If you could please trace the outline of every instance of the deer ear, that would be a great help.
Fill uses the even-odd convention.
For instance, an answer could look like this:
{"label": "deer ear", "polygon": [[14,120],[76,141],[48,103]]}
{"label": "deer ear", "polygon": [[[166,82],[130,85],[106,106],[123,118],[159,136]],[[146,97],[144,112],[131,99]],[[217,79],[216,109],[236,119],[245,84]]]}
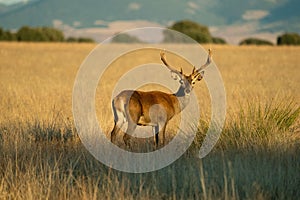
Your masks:
{"label": "deer ear", "polygon": [[198,81],[202,80],[204,75],[204,71],[202,71],[202,73],[201,71],[197,77],[197,81]]}

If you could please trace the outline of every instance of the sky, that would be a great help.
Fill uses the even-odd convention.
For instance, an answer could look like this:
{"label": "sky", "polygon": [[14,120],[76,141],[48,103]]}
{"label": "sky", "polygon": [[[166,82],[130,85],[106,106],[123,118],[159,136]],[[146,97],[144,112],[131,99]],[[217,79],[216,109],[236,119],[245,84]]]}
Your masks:
{"label": "sky", "polygon": [[16,3],[23,2],[25,3],[29,0],[0,0],[0,3],[7,5],[11,5]]}

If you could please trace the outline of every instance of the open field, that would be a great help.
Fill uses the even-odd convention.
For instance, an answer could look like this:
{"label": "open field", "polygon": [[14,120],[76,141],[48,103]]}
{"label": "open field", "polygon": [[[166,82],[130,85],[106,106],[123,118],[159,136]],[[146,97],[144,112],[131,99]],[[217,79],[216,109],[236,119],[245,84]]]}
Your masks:
{"label": "open field", "polygon": [[[299,185],[300,181],[300,122],[299,118],[300,110],[300,47],[256,47],[212,46],[214,53],[213,58],[221,73],[224,81],[227,97],[227,110],[226,123],[221,137],[213,151],[201,161],[195,153],[202,141],[209,122],[210,110],[209,94],[203,81],[195,86],[195,92],[203,94],[199,100],[203,116],[199,125],[196,139],[187,153],[171,165],[159,171],[142,174],[129,174],[116,171],[105,166],[92,157],[82,144],[77,136],[72,115],[72,90],[77,71],[83,60],[95,46],[94,44],[76,44],[8,43],[0,43],[0,199],[299,199],[300,195]],[[120,64],[116,63],[107,73],[104,88],[100,88],[96,95],[97,117],[101,122],[106,121],[104,130],[108,133],[114,125],[110,105],[110,99],[106,95],[111,89],[121,70],[121,64],[124,69],[150,58],[140,56],[135,60],[125,60]],[[167,132],[170,136],[174,131],[178,119],[174,119]],[[186,65],[183,70],[190,70]],[[201,65],[202,61],[194,64]]]}

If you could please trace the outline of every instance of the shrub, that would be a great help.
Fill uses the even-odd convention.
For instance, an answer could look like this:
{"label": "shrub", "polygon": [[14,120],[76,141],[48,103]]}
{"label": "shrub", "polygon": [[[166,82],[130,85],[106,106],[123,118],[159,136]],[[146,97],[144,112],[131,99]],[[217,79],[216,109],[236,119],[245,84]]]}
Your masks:
{"label": "shrub", "polygon": [[[208,27],[204,26],[192,21],[188,20],[184,20],[175,23],[170,27],[168,27],[168,28],[182,33],[190,37],[196,41],[200,43],[208,43],[212,42],[212,38],[210,33],[208,29]],[[178,34],[175,34],[169,31],[164,31],[164,42],[168,43],[171,42],[188,43],[192,42],[192,41],[185,37]]]}
{"label": "shrub", "polygon": [[62,31],[52,28],[48,27],[42,27],[41,29],[40,27],[42,34],[44,34],[47,39],[47,41],[51,41],[58,42],[64,41],[64,35]]}
{"label": "shrub", "polygon": [[22,26],[18,31],[16,35],[17,35],[17,40],[20,41],[48,41],[55,42],[64,41],[64,37],[63,33],[59,30],[53,28],[45,27],[41,27],[33,28],[26,26]]}
{"label": "shrub", "polygon": [[280,45],[300,45],[300,35],[296,33],[286,33],[282,35],[280,35],[277,39],[277,44]]}
{"label": "shrub", "polygon": [[66,39],[66,42],[78,42],[78,39],[74,37],[70,37]]}
{"label": "shrub", "polygon": [[79,37],[78,40],[79,43],[93,43],[96,42],[92,39],[91,38]]}
{"label": "shrub", "polygon": [[273,45],[273,43],[269,41],[255,38],[247,38],[249,39],[245,39],[240,42],[239,45]]}
{"label": "shrub", "polygon": [[213,43],[216,44],[227,44],[227,42],[222,38],[217,37],[213,37],[212,40]]}
{"label": "shrub", "polygon": [[119,34],[115,36],[112,40],[112,43],[143,43],[140,39],[134,36],[128,35],[130,34],[123,33],[121,34]]}
{"label": "shrub", "polygon": [[72,43],[72,42],[75,43],[73,42],[86,43],[92,43],[96,42],[92,39],[90,38],[78,37],[80,38],[70,37],[68,38],[64,41]]}
{"label": "shrub", "polygon": [[16,34],[12,33],[9,31],[4,31],[1,27],[0,30],[0,41],[12,41],[16,40]]}

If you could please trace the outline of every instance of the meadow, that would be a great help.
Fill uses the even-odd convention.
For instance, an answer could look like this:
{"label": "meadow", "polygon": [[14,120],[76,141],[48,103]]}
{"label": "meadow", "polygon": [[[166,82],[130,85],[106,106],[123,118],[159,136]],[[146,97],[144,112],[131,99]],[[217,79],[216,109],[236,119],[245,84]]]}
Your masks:
{"label": "meadow", "polygon": [[[197,127],[197,135],[192,145],[184,155],[169,166],[157,171],[141,174],[119,172],[100,163],[86,150],[77,134],[72,115],[72,91],[77,71],[85,58],[96,44],[36,43],[10,43],[0,42],[0,195],[0,199],[300,199],[300,169],[300,84],[300,47],[236,46],[211,45],[214,52],[213,59],[221,73],[226,91],[227,107],[226,122],[221,137],[211,153],[203,159],[199,159],[197,152],[204,138],[210,119],[210,100],[204,81],[195,86],[195,91],[202,94],[199,103],[203,117]],[[101,91],[96,93],[97,111],[97,118],[105,124],[104,130],[109,133],[114,124],[109,99],[104,91],[111,91],[113,80],[117,80],[121,72],[132,65],[145,62],[148,58],[140,56],[135,60],[126,60],[121,63],[115,63],[108,72]],[[173,133],[178,119],[174,118],[167,130],[168,135]],[[185,70],[190,70],[183,65]]]}

